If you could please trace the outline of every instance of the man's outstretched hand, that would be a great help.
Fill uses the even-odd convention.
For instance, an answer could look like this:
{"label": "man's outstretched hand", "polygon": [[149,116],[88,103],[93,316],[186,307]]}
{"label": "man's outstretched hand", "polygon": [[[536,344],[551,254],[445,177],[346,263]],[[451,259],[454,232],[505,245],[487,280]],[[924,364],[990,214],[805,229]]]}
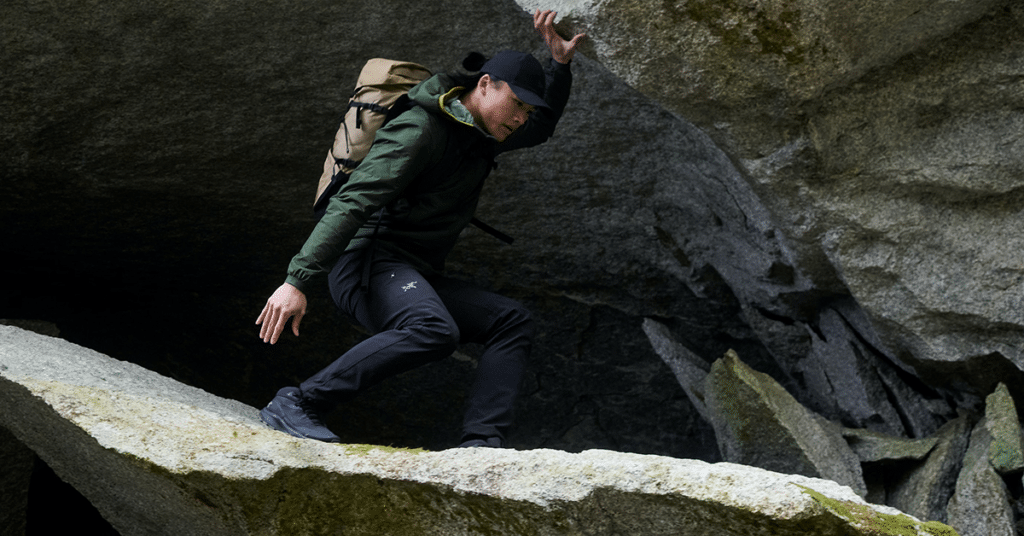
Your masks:
{"label": "man's outstretched hand", "polygon": [[268,300],[255,324],[261,325],[260,338],[266,343],[275,344],[289,319],[293,317],[292,328],[294,335],[299,336],[299,324],[306,312],[307,300],[303,292],[286,282],[278,288]]}
{"label": "man's outstretched hand", "polygon": [[556,12],[549,10],[542,11],[538,9],[534,15],[534,27],[542,36],[551,53],[553,59],[562,64],[567,64],[572,60],[579,42],[587,35],[583,33],[578,34],[569,41],[560,36],[554,27],[554,21],[556,16]]}

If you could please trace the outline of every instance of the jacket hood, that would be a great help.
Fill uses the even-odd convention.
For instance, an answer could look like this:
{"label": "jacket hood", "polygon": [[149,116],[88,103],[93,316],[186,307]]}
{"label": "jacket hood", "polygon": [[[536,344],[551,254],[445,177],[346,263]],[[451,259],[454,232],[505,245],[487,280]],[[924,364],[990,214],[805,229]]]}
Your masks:
{"label": "jacket hood", "polygon": [[440,74],[432,77],[411,88],[408,95],[415,103],[430,112],[465,125],[478,128],[471,114],[461,103],[457,98],[467,89],[456,85],[448,75]]}

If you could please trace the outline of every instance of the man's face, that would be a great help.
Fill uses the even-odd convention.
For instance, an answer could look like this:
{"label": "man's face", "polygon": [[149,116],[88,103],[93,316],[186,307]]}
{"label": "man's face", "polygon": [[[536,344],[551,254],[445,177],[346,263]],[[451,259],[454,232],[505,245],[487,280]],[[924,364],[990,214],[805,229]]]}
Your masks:
{"label": "man's face", "polygon": [[524,124],[535,107],[520,100],[506,83],[491,79],[485,84],[480,111],[480,119],[485,130],[500,142],[505,140],[517,129]]}

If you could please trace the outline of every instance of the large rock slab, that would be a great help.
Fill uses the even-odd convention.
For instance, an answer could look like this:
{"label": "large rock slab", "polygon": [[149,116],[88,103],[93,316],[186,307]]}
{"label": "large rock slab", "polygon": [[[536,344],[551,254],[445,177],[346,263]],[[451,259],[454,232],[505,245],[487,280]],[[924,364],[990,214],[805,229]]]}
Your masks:
{"label": "large rock slab", "polygon": [[666,534],[697,533],[715,535],[878,534],[878,526],[902,530],[899,534],[952,534],[947,526],[917,521],[890,508],[867,505],[848,489],[828,481],[780,474],[742,466],[601,451],[572,454],[551,450],[528,451],[473,449],[430,452],[352,445],[334,445],[293,438],[260,425],[255,409],[184,385],[141,368],[62,341],[0,325],[0,423],[90,499],[121,534],[418,534]]}
{"label": "large rock slab", "polygon": [[1019,252],[1020,198],[1024,148],[1012,142],[1023,120],[1018,104],[1024,96],[1020,84],[1006,82],[1023,72],[1021,25],[1010,11],[997,9],[978,22],[963,28],[957,37],[938,43],[868,76],[843,91],[833,91],[823,100],[820,114],[809,122],[813,151],[819,152],[823,176],[805,196],[821,232],[821,244],[861,305],[867,309],[889,348],[940,369],[969,371],[961,381],[985,395],[999,379],[1004,369],[983,362],[1008,360],[1019,370],[1024,364],[1021,341],[1023,295]]}
{"label": "large rock slab", "polygon": [[[954,1],[939,4],[925,0],[873,1],[856,3],[810,0],[735,0],[723,2],[700,0],[677,4],[646,0],[593,1],[589,0],[564,0],[553,3],[568,19],[566,23],[588,31],[592,53],[634,87],[682,114],[723,141],[727,151],[741,158],[770,154],[788,134],[798,134],[808,111],[803,106],[831,87],[847,85],[874,67],[889,64],[925,44],[949,35],[1001,3],[997,0]],[[552,5],[539,0],[516,0],[528,10]]]}

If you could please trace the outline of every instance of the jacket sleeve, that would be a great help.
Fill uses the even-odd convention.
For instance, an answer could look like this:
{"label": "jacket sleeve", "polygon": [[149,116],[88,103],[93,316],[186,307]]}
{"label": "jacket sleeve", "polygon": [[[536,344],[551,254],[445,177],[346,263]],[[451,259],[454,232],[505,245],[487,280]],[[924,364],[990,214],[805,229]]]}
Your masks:
{"label": "jacket sleeve", "polygon": [[551,137],[569,99],[572,80],[570,64],[562,64],[551,58],[549,66],[545,71],[546,79],[546,86],[544,98],[550,108],[539,108],[534,111],[527,122],[504,142],[496,144],[497,153],[538,145],[546,141]]}
{"label": "jacket sleeve", "polygon": [[425,112],[415,109],[402,114],[382,127],[377,133],[373,146],[363,161],[347,180],[345,184],[330,200],[325,212],[298,253],[290,261],[286,281],[304,292],[308,291],[309,282],[317,274],[330,271],[359,229],[378,210],[398,197],[417,175],[437,159],[438,135],[435,129],[429,128],[430,120]]}

